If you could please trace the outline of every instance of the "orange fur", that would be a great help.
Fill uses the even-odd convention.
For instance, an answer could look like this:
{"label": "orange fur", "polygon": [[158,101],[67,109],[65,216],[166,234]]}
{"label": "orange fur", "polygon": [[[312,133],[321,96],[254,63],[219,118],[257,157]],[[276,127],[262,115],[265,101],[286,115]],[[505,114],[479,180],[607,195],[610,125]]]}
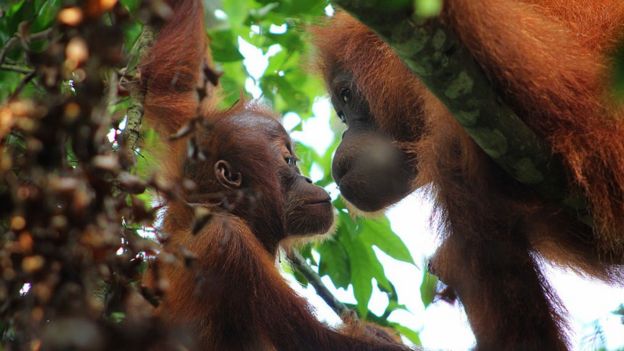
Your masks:
{"label": "orange fur", "polygon": [[[497,5],[466,0],[450,2],[447,19],[477,59],[496,78],[495,83],[502,91],[507,101],[526,123],[549,143],[555,153],[562,156],[572,174],[573,181],[583,189],[591,205],[594,219],[605,250],[614,251],[621,257],[624,253],[624,237],[621,233],[624,223],[624,120],[605,101],[606,52],[597,50],[593,43],[604,50],[612,47],[624,18],[624,8],[619,1],[609,1],[610,16],[602,16],[605,12],[604,2],[567,2],[563,5],[557,2],[542,1],[541,5],[560,15],[559,20],[543,15],[531,6],[520,2],[501,2]],[[505,18],[505,25],[487,28],[484,24],[496,18]],[[584,32],[566,31],[566,19],[579,20],[567,26]],[[502,46],[495,44],[512,37],[514,41]],[[591,38],[595,42],[579,41],[579,37]],[[461,12],[461,19],[470,18],[471,22],[456,20]],[[495,43],[490,47],[483,47],[483,43]],[[594,25],[598,20],[603,25]]]}
{"label": "orange fur", "polygon": [[[436,215],[440,216],[444,241],[433,260],[436,273],[456,291],[464,304],[480,350],[532,349],[564,350],[567,346],[563,308],[540,271],[536,253],[557,264],[612,283],[621,283],[624,256],[624,113],[610,103],[607,87],[609,54],[622,34],[624,22],[624,3],[618,0],[585,1],[581,0],[446,0],[440,19],[451,28],[480,64],[503,99],[552,149],[553,153],[562,159],[568,171],[570,183],[581,189],[587,198],[595,224],[593,231],[554,204],[547,203],[503,172],[471,139],[446,109],[402,63],[391,49],[366,27],[345,13],[337,13],[328,25],[314,29],[321,70],[329,83],[337,70],[349,71],[353,76],[353,83],[362,93],[379,128],[394,138],[416,160],[418,175],[414,187],[431,183],[436,200]],[[407,121],[419,137],[415,140],[401,140],[399,136]]]}
{"label": "orange fur", "polygon": [[[158,34],[158,39],[142,62],[141,67],[141,74],[144,82],[145,98],[144,106],[145,110],[145,115],[149,123],[162,133],[169,133],[176,130],[189,119],[197,114],[198,103],[196,89],[196,84],[200,81],[201,63],[206,57],[206,39],[203,16],[195,15],[203,10],[200,1],[176,1],[170,0],[173,14],[167,22],[178,24],[175,26],[165,25]],[[158,118],[164,115],[168,118]]]}
{"label": "orange fur", "polygon": [[[619,247],[618,255],[624,255],[624,237],[618,233],[624,224],[624,127],[621,111],[610,105],[605,87],[609,51],[613,48],[624,19],[624,5],[618,0],[591,2],[534,0],[535,5],[517,1],[484,1],[456,0],[448,2],[442,18],[458,33],[460,38],[490,75],[495,78],[493,82],[524,121],[551,145],[553,152],[563,157],[573,177],[572,181],[583,189],[590,203],[605,249],[610,251]],[[427,109],[445,109],[440,104],[427,105],[423,99],[428,93],[422,84],[380,39],[357,21],[343,13],[338,13],[332,23],[333,35],[318,29],[317,41],[320,51],[323,72],[329,73],[332,66],[338,64],[353,70],[358,85],[366,96],[377,96],[369,101],[372,114],[380,117],[381,128],[392,133],[398,126],[397,121],[410,119],[414,128],[423,128],[429,118],[421,112]]]}

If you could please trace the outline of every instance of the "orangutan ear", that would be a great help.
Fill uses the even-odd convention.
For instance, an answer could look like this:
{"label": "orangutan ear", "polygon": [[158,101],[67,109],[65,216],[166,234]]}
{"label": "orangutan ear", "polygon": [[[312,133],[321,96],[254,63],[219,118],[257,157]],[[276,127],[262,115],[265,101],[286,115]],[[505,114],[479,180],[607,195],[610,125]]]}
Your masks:
{"label": "orangutan ear", "polygon": [[228,189],[237,189],[241,187],[242,181],[242,176],[240,172],[235,172],[227,161],[223,160],[220,160],[215,163],[214,168],[215,176],[218,182],[223,186]]}

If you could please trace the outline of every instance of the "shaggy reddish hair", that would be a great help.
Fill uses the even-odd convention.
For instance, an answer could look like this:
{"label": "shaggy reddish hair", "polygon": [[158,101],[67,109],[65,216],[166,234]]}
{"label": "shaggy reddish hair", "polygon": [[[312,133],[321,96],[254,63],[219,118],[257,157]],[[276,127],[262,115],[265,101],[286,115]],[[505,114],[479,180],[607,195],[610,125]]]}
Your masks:
{"label": "shaggy reddish hair", "polygon": [[[617,0],[446,0],[440,18],[459,38],[481,66],[502,98],[549,146],[566,167],[570,183],[581,189],[588,201],[594,224],[592,229],[556,204],[548,203],[503,172],[476,144],[442,104],[397,57],[394,51],[365,26],[345,13],[338,13],[323,26],[313,29],[322,73],[329,83],[343,71],[354,77],[352,83],[365,99],[375,123],[383,133],[392,137],[416,160],[418,175],[414,186],[432,184],[444,241],[434,256],[431,266],[436,274],[452,288],[464,305],[480,350],[563,350],[567,348],[563,307],[541,272],[537,253],[555,264],[613,283],[621,283],[624,258],[624,114],[621,108],[613,105],[609,90],[609,54],[623,34],[624,2]],[[401,140],[401,127],[411,126],[414,140]]]}

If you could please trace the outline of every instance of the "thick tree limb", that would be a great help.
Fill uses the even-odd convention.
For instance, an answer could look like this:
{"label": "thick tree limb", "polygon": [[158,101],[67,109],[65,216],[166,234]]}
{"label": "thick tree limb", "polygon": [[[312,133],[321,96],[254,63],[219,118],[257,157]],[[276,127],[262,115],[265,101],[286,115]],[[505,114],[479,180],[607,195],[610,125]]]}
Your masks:
{"label": "thick tree limb", "polygon": [[576,213],[585,206],[576,194],[570,195],[563,166],[560,160],[553,156],[545,143],[500,99],[477,63],[457,39],[437,18],[423,19],[414,15],[413,0],[333,0],[335,4],[343,8],[368,26],[390,45],[409,68],[446,106],[473,139],[494,161],[516,180],[533,188],[545,199],[560,203],[563,207]]}

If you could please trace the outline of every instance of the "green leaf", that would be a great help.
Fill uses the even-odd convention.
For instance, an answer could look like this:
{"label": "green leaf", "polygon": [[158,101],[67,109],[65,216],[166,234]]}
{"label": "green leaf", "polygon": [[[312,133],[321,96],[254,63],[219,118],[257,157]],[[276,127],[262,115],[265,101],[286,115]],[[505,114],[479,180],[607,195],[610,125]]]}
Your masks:
{"label": "green leaf", "polygon": [[17,86],[23,77],[24,76],[16,72],[0,71],[0,103],[4,102],[11,94]]}
{"label": "green leaf", "polygon": [[270,14],[271,14],[273,10],[279,7],[279,3],[275,2],[271,2],[273,3],[269,3],[262,7],[257,9],[251,9],[249,15],[253,17],[254,21],[258,21]]}
{"label": "green leaf", "polygon": [[154,194],[150,191],[145,191],[142,193],[137,195],[136,197],[140,200],[142,201],[146,208],[150,208],[153,207],[154,203]]}
{"label": "green leaf", "polygon": [[270,93],[277,93],[287,105],[290,111],[293,111],[299,113],[304,113],[308,111],[310,107],[310,101],[304,93],[298,89],[286,78],[287,74],[283,76],[273,74],[263,76],[260,80],[260,86],[266,93],[267,97],[274,95]]}
{"label": "green leaf", "polygon": [[350,270],[349,257],[347,252],[340,242],[332,238],[325,241],[317,248],[320,255],[319,270],[319,275],[328,275],[336,287],[345,289],[349,286],[351,279],[351,274]]}
{"label": "green leaf", "polygon": [[142,0],[121,0],[121,4],[129,10],[127,11],[134,12],[139,9],[139,8],[141,1]]}
{"label": "green leaf", "polygon": [[624,42],[620,42],[615,52],[614,58],[612,61],[612,88],[617,98],[620,102],[624,101]]}
{"label": "green leaf", "polygon": [[295,151],[297,156],[299,160],[299,166],[301,171],[303,175],[309,175],[312,166],[314,162],[318,157],[317,153],[310,147],[302,143],[296,142],[295,145]]}
{"label": "green leaf", "polygon": [[123,322],[126,316],[124,312],[112,312],[110,315],[110,320],[114,322],[115,323],[119,323]]}
{"label": "green leaf", "polygon": [[[138,52],[136,52],[140,45],[135,45],[137,41],[142,33],[143,29],[143,25],[137,22],[130,24],[124,28],[124,42],[125,46],[130,52],[131,57],[130,61],[137,61],[141,58]],[[134,64],[128,67],[132,69],[137,66]]]}
{"label": "green leaf", "polygon": [[233,26],[237,26],[243,23],[247,16],[249,11],[249,6],[248,1],[244,0],[228,0],[223,2],[223,11],[227,14],[228,18],[228,22]]}
{"label": "green leaf", "polygon": [[122,312],[112,312],[110,316],[111,321],[113,321],[113,323],[119,323],[123,322],[126,318],[126,314]]}
{"label": "green leaf", "polygon": [[379,218],[379,219],[363,221],[361,235],[363,240],[372,245],[374,245],[393,258],[402,261],[409,263],[414,264],[411,254],[406,246],[398,235],[392,231],[389,220],[385,217]]}
{"label": "green leaf", "polygon": [[[349,235],[354,235],[356,232],[356,222],[351,218],[349,214],[343,211],[339,211],[338,217],[339,221],[339,230],[343,230]],[[335,205],[340,201],[340,197],[338,200],[334,201],[335,206],[339,209],[339,205]]]}
{"label": "green leaf", "polygon": [[[17,1],[15,5],[10,8],[9,12],[6,17],[9,22],[9,26],[8,29],[12,32],[16,32],[19,24],[24,21],[31,21],[35,18],[36,14],[35,6],[34,2],[30,1]],[[11,14],[12,10],[14,12]]]}
{"label": "green leaf", "polygon": [[354,290],[354,294],[358,303],[358,311],[361,317],[365,317],[368,310],[368,305],[372,292],[372,279],[374,278],[381,287],[388,290],[393,289],[385,274],[383,267],[377,258],[371,246],[366,244],[356,235],[339,235],[338,239],[348,253],[350,262],[352,283]]}
{"label": "green leaf", "polygon": [[294,269],[291,272],[291,273],[295,278],[300,285],[305,288],[306,287],[307,287],[309,282],[308,281],[303,274],[301,274],[298,270]]}
{"label": "green leaf", "polygon": [[229,62],[242,61],[244,58],[238,49],[237,41],[237,37],[232,30],[221,30],[217,31],[212,31],[210,36],[211,40],[210,44],[214,60],[222,62]]}
{"label": "green leaf", "polygon": [[278,34],[268,33],[265,37],[270,44],[278,44],[282,46],[289,55],[291,55],[296,52],[303,52],[305,47],[305,43],[302,39],[302,33],[292,30],[282,34]]}
{"label": "green leaf", "polygon": [[[279,1],[280,6],[273,11],[287,16],[312,16],[310,15],[318,16],[323,15],[323,10],[327,3],[326,1],[320,0],[283,0]],[[271,2],[266,0],[261,0],[258,2],[265,3]]]}
{"label": "green leaf", "polygon": [[243,91],[244,83],[247,76],[246,72],[243,66],[240,62],[230,62],[226,63],[222,63],[218,69],[228,73],[220,78],[219,83],[222,88],[224,98],[220,106],[222,108],[228,108],[232,106],[232,104],[239,100]]}
{"label": "green leaf", "polygon": [[433,301],[436,295],[437,289],[438,278],[425,270],[423,273],[423,276],[420,288],[421,300],[425,308],[429,306]]}
{"label": "green leaf", "polygon": [[46,0],[43,4],[39,10],[31,28],[31,32],[35,33],[43,30],[49,27],[54,22],[58,12],[61,7],[61,0]]}
{"label": "green leaf", "polygon": [[[161,147],[161,141],[159,136],[153,129],[143,128],[144,129],[142,133],[143,147],[137,154],[135,167],[133,169],[134,174],[145,180],[150,178],[158,167],[157,157],[155,155],[159,147]],[[153,204],[147,203],[151,206]]]}
{"label": "green leaf", "polygon": [[14,1],[8,8],[5,18],[9,18],[15,16],[23,7],[25,3],[28,3],[24,0],[17,0],[19,1]]}
{"label": "green leaf", "polygon": [[442,9],[442,0],[414,0],[414,4],[415,14],[419,17],[425,18],[438,16]]}
{"label": "green leaf", "polygon": [[298,252],[307,260],[310,261],[307,263],[314,265],[314,266],[318,266],[318,264],[312,254],[312,243],[308,243],[298,248]]}
{"label": "green leaf", "polygon": [[388,316],[394,311],[399,310],[403,310],[408,311],[408,310],[407,306],[403,304],[399,304],[398,302],[394,301],[390,300],[392,301],[389,301],[387,308],[386,306],[386,311],[384,311],[384,315],[388,315]]}
{"label": "green leaf", "polygon": [[418,346],[422,346],[422,343],[419,336],[419,333],[398,323],[391,323],[390,326],[404,336],[409,340],[415,345]]}
{"label": "green leaf", "polygon": [[372,281],[373,275],[370,269],[370,255],[365,251],[368,249],[356,241],[354,242],[350,242],[346,249],[348,250],[349,254],[351,270],[351,276],[354,293],[357,303],[357,309],[360,317],[366,317],[368,310],[368,304],[372,295]]}

